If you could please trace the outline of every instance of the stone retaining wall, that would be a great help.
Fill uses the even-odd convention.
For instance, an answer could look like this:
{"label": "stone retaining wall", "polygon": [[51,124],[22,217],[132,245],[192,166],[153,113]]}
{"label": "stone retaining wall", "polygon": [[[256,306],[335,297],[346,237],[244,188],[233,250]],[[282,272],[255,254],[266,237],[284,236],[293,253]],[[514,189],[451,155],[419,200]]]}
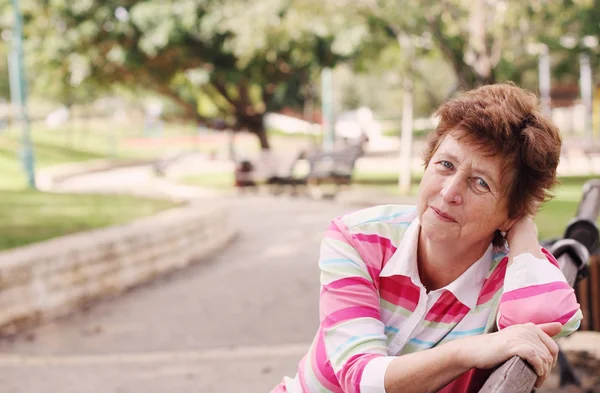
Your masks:
{"label": "stone retaining wall", "polygon": [[148,281],[166,272],[184,267],[205,257],[222,247],[233,238],[235,232],[230,225],[225,206],[214,206],[215,202],[204,201],[213,206],[191,205],[166,211],[125,225],[79,233],[7,251],[0,253],[0,334],[11,334],[23,328],[70,312],[83,307],[90,301],[109,295],[117,294],[131,287]]}

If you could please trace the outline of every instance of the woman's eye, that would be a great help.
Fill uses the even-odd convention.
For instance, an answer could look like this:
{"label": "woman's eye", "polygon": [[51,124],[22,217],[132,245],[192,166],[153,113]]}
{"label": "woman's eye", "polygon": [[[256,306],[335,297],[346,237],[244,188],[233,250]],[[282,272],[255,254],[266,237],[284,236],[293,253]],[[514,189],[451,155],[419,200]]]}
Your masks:
{"label": "woman's eye", "polygon": [[477,185],[486,189],[489,189],[489,187],[487,183],[481,178],[477,178],[476,183],[477,181]]}
{"label": "woman's eye", "polygon": [[445,168],[450,169],[454,168],[453,167],[452,163],[451,163],[448,161],[443,160],[440,162]]}

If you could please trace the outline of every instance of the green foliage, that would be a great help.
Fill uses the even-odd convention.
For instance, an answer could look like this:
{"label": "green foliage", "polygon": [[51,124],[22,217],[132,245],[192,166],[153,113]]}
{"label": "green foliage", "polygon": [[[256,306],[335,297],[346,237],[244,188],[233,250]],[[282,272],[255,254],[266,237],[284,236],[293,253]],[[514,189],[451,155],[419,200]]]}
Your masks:
{"label": "green foliage", "polygon": [[[525,2],[512,1],[452,0],[441,1],[431,0],[418,2],[387,0],[364,2],[361,11],[370,18],[370,25],[375,31],[387,33],[391,42],[409,43],[418,59],[434,52],[441,54],[454,71],[457,82],[456,89],[465,89],[496,81],[511,80],[531,88],[536,88],[537,53],[531,48],[540,43],[546,43],[552,51],[564,52],[565,48],[558,43],[566,33],[579,37],[590,35],[598,37],[599,29],[598,20],[600,9],[598,0],[565,1],[537,0]],[[572,67],[577,64],[572,53],[562,59],[555,71],[578,73]],[[422,72],[408,63],[404,68],[413,78],[430,77],[431,73]],[[562,60],[570,62],[571,67],[566,67]]]}
{"label": "green foliage", "polygon": [[[212,106],[200,104],[205,116],[222,118],[233,128],[244,128],[263,135],[262,117],[265,112],[287,106],[299,106],[303,100],[302,89],[322,66],[331,66],[357,53],[369,31],[360,22],[349,24],[347,18],[330,18],[340,10],[338,6],[319,3],[312,4],[282,0],[258,0],[250,3],[240,0],[185,0],[173,1],[151,0],[88,0],[76,3],[58,0],[37,4],[36,0],[23,0],[30,67],[45,70],[36,80],[37,89],[59,98],[67,103],[81,100],[116,84],[151,90],[169,98],[182,107],[185,117],[199,121],[209,121],[198,112],[200,97],[211,102]],[[322,13],[314,9],[315,4]]]}

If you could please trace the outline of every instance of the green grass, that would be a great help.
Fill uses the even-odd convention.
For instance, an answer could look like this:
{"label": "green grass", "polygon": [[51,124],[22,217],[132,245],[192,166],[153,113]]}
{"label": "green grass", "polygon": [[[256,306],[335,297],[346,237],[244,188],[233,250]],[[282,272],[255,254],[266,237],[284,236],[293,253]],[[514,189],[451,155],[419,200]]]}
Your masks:
{"label": "green grass", "polygon": [[174,205],[169,201],[145,199],[128,196],[118,196],[75,194],[51,194],[27,190],[14,190],[10,191],[2,190],[2,198],[0,198],[0,249],[7,249],[81,231],[126,223],[136,218],[151,215]]}
{"label": "green grass", "polygon": [[[125,223],[136,218],[150,215],[173,206],[172,202],[125,196],[68,194],[54,194],[35,191],[28,189],[25,174],[21,167],[19,156],[20,143],[16,131],[7,131],[0,135],[0,249],[6,249],[44,240],[80,231]],[[107,158],[106,136],[91,132],[83,139],[81,134],[71,134],[80,137],[67,144],[64,131],[50,131],[33,127],[32,134],[35,148],[36,168],[38,169],[60,164]],[[133,158],[135,154],[122,154],[119,158]]]}
{"label": "green grass", "polygon": [[228,189],[232,189],[235,183],[234,176],[233,172],[212,172],[210,173],[204,173],[186,177],[181,181],[184,183],[201,187],[220,189],[221,190]]}
{"label": "green grass", "polygon": [[[538,232],[540,239],[547,239],[559,237],[563,235],[568,223],[576,215],[578,204],[582,195],[582,188],[584,183],[591,179],[599,178],[599,176],[574,176],[570,177],[563,177],[558,180],[562,183],[555,188],[555,197],[544,205],[537,214],[535,220],[538,228]],[[600,219],[596,224],[600,224]]]}

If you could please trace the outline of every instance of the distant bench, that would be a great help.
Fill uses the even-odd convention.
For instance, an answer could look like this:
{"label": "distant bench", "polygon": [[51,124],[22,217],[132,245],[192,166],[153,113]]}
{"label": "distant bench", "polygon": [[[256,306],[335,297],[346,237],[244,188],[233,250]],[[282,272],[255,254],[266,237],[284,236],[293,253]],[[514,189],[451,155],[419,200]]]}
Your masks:
{"label": "distant bench", "polygon": [[[297,194],[301,187],[306,194],[309,190],[313,195],[318,191],[318,196],[328,198],[334,198],[342,186],[349,185],[352,183],[352,178],[356,162],[363,154],[362,148],[355,146],[349,146],[341,149],[330,151],[316,151],[308,153],[301,152],[290,166],[287,176],[272,176],[266,179],[266,184],[270,187],[272,194],[280,194],[290,187],[292,194]],[[295,175],[297,166],[302,159],[308,161],[308,171],[306,175],[302,176]],[[323,191],[327,185],[333,185],[333,188],[327,193]]]}

